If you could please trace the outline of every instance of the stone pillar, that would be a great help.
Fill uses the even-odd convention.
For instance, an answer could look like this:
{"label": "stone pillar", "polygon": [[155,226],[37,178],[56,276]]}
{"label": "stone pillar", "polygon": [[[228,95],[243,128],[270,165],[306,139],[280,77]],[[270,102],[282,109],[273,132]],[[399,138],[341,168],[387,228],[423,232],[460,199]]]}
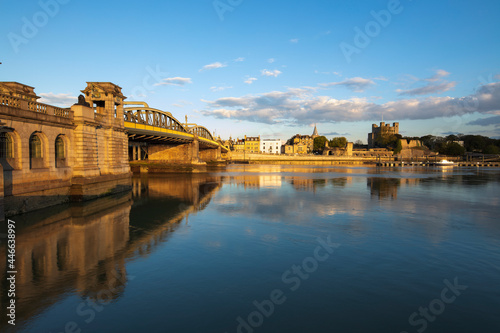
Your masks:
{"label": "stone pillar", "polygon": [[123,102],[126,98],[122,93],[120,87],[110,82],[87,82],[87,88],[81,91],[85,94],[85,100],[93,107],[95,104],[98,119],[102,125],[98,134],[100,140],[98,149],[99,157],[99,165],[101,174],[108,174],[115,175],[130,172],[128,161],[128,138],[125,132],[124,119]]}
{"label": "stone pillar", "polygon": [[346,148],[346,156],[351,157],[353,154],[353,144],[352,142],[348,142]]}
{"label": "stone pillar", "polygon": [[220,157],[222,156],[221,147],[222,146],[218,146],[217,149],[216,156],[216,160],[219,161],[223,158]]}
{"label": "stone pillar", "polygon": [[198,164],[200,163],[199,156],[199,141],[197,136],[195,134],[193,142],[190,144],[191,162],[193,164]]}
{"label": "stone pillar", "polygon": [[73,177],[92,177],[101,175],[98,163],[98,150],[97,125],[94,118],[94,112],[92,108],[81,105],[74,105],[70,108],[74,113],[74,122],[75,124],[73,150],[74,158]]}

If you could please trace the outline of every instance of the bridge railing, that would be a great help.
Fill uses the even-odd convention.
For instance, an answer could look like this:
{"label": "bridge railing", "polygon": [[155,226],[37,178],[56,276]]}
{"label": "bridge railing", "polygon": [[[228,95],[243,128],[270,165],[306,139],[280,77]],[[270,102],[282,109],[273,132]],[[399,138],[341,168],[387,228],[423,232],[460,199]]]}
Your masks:
{"label": "bridge railing", "polygon": [[190,133],[195,134],[199,137],[201,137],[212,141],[216,141],[215,140],[209,131],[205,127],[196,125],[197,124],[191,124],[195,126],[193,126],[188,129]]}
{"label": "bridge railing", "polygon": [[124,113],[124,121],[134,123],[148,125],[161,128],[182,132],[189,133],[181,124],[180,122],[173,117],[170,113],[154,110],[145,110],[130,108],[125,108]]}
{"label": "bridge railing", "polygon": [[68,108],[62,108],[36,102],[24,100],[24,99],[3,94],[0,94],[0,105],[8,106],[12,107],[44,114],[54,115],[55,116],[67,118],[71,118],[71,110]]}

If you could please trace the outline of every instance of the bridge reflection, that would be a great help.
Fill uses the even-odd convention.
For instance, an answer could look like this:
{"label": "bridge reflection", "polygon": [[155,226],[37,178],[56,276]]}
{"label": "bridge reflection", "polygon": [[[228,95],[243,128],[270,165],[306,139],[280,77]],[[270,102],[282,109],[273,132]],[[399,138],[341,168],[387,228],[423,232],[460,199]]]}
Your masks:
{"label": "bridge reflection", "polygon": [[[16,265],[18,273],[16,277],[16,324],[17,328],[58,301],[64,293],[76,293],[86,300],[104,302],[121,297],[128,280],[125,262],[138,257],[146,256],[169,237],[191,213],[204,209],[221,185],[220,177],[198,175],[190,177],[165,177],[151,181],[146,178],[135,178],[133,191],[117,196],[108,197],[85,203],[59,206],[12,218],[16,223]],[[0,315],[6,319],[7,295],[6,268],[0,274],[1,284]],[[7,267],[7,256],[4,238],[0,238],[0,267]],[[1,320],[0,331],[7,331],[6,320]]]}

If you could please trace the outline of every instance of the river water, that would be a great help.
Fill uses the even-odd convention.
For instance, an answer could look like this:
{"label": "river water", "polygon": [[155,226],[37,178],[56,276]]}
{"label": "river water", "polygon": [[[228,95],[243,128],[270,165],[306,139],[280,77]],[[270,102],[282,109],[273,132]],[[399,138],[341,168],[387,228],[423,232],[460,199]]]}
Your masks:
{"label": "river water", "polygon": [[[314,332],[500,332],[500,169],[452,168],[373,168],[239,165],[205,174],[176,174],[134,178],[133,192],[82,204],[64,205],[12,218],[16,223],[16,326],[7,325],[8,274],[1,272],[1,314],[0,331],[5,332]],[[4,236],[0,253],[0,265],[7,265]]]}

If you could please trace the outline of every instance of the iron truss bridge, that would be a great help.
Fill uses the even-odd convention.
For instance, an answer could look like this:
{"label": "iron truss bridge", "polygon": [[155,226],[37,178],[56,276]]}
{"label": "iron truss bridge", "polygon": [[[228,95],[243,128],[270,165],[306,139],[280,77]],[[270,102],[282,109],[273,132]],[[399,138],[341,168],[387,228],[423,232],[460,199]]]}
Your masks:
{"label": "iron truss bridge", "polygon": [[220,146],[224,153],[228,150],[216,140],[207,128],[194,124],[183,124],[173,117],[171,113],[149,107],[147,103],[143,102],[125,102],[124,113],[124,125],[128,133],[129,140],[143,142],[180,144],[192,142],[196,134],[201,148],[216,148]]}

